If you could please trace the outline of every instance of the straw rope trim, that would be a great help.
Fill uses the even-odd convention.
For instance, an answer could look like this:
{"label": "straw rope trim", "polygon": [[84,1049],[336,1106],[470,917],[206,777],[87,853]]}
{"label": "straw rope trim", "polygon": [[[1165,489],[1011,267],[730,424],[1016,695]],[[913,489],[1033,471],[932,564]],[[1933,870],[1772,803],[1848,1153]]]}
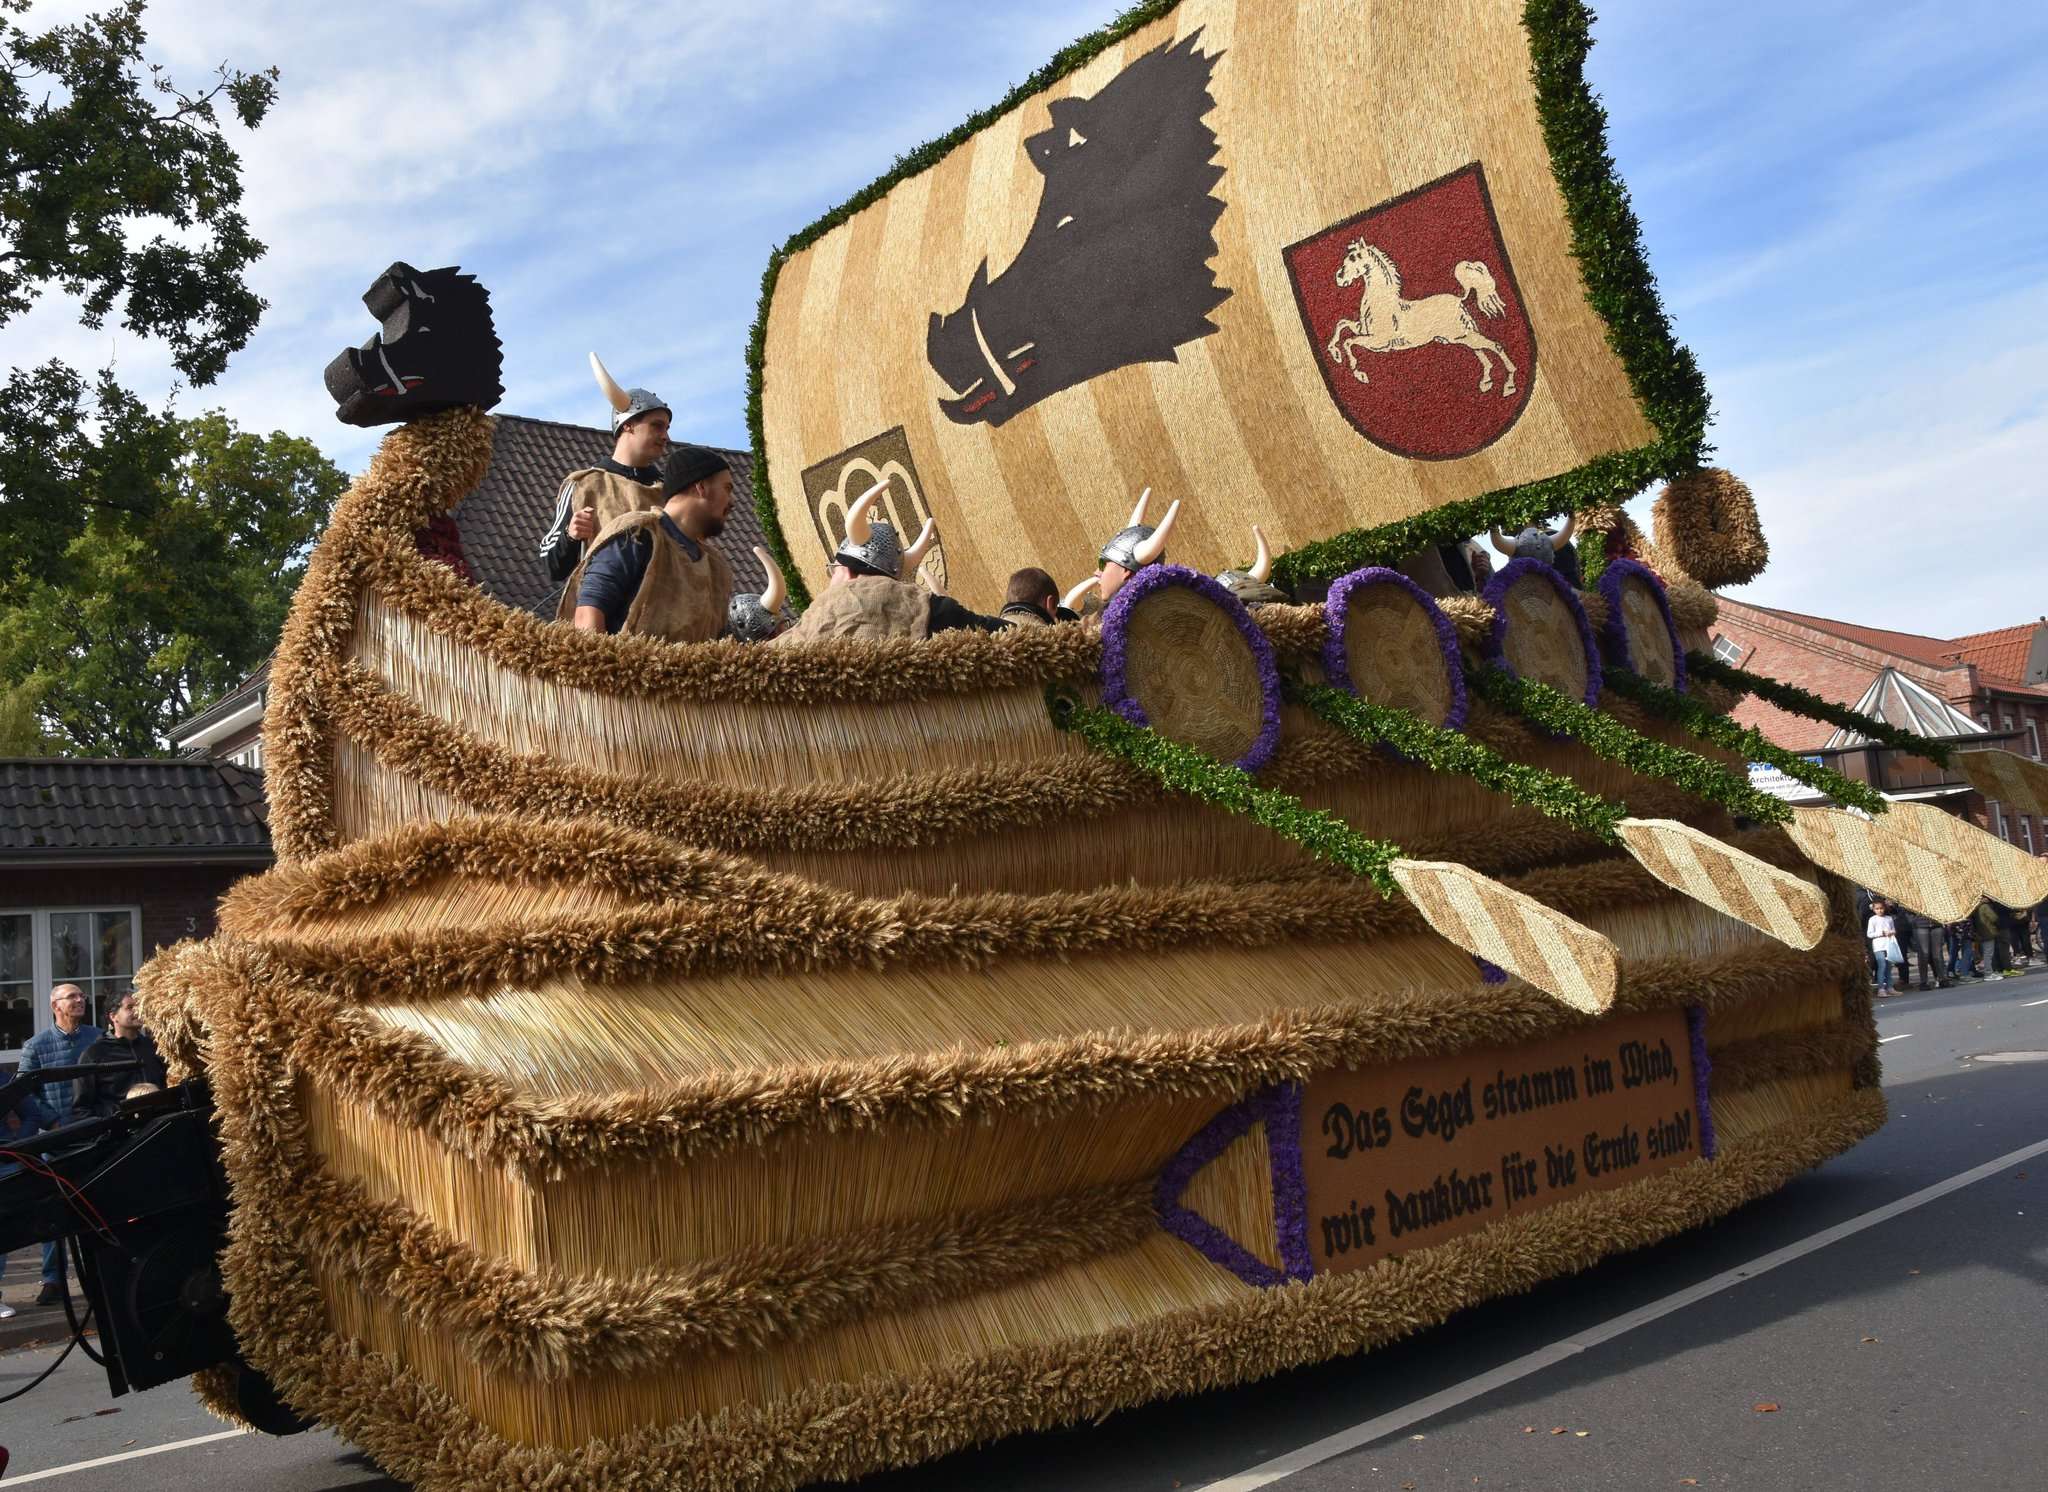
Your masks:
{"label": "straw rope trim", "polygon": [[[1313,1277],[1298,1216],[1280,1235],[1293,1244],[1285,1273],[1263,1263],[1178,1202],[1191,1177],[1254,1123],[1267,1124],[1276,1197],[1300,1191],[1298,1145],[1289,1182],[1281,1138],[1298,1130],[1300,1087],[1282,1083],[1222,1110],[1157,1176],[960,1216],[868,1228],[799,1245],[752,1248],[684,1270],[643,1270],[624,1277],[569,1278],[550,1271],[528,1271],[477,1248],[399,1202],[371,1200],[359,1183],[334,1177],[312,1151],[300,1115],[244,1102],[223,1112],[223,1128],[245,1144],[239,1182],[295,1199],[285,1229],[308,1261],[349,1278],[378,1281],[411,1322],[456,1333],[466,1356],[479,1364],[550,1382],[596,1372],[641,1370],[692,1353],[753,1348],[819,1331],[861,1314],[900,1310],[957,1293],[997,1287],[1129,1246],[1161,1226],[1254,1285],[1269,1286]],[[1838,1024],[1734,1042],[1694,1061],[1713,1094],[1726,1096],[1770,1082],[1842,1070],[1875,1051],[1874,1031]],[[239,1098],[251,1080],[244,1058],[227,1053]]]}
{"label": "straw rope trim", "polygon": [[1676,723],[1696,738],[1742,756],[1744,760],[1766,762],[1838,802],[1874,814],[1886,812],[1890,804],[1881,794],[1828,768],[1780,747],[1752,727],[1744,726],[1703,706],[1700,702],[1623,668],[1612,668],[1604,673],[1604,684],[1659,719]]}
{"label": "straw rope trim", "polygon": [[[234,1107],[222,1106],[222,1130],[245,1143],[236,1185],[293,1199],[284,1225],[309,1260],[346,1277],[378,1283],[411,1321],[455,1333],[471,1361],[545,1382],[596,1372],[643,1370],[687,1354],[748,1349],[812,1333],[857,1316],[899,1310],[971,1290],[994,1288],[1135,1244],[1157,1226],[1150,1177],[959,1216],[868,1228],[796,1245],[750,1248],[686,1269],[579,1278],[526,1270],[477,1248],[399,1202],[371,1200],[359,1183],[334,1177],[314,1154],[299,1114],[248,1102],[249,1073],[242,1071]],[[230,1065],[246,1060],[222,1051]]]}
{"label": "straw rope trim", "polygon": [[1364,698],[1349,671],[1348,630],[1352,592],[1388,584],[1406,592],[1421,607],[1437,638],[1450,690],[1450,700],[1439,729],[1456,733],[1466,720],[1470,705],[1456,625],[1431,595],[1399,571],[1385,567],[1367,567],[1345,574],[1331,585],[1323,609],[1327,632],[1321,655],[1324,671],[1331,685],[1347,694]]}
{"label": "straw rope trim", "polygon": [[[334,1334],[307,1263],[280,1226],[293,1201],[257,1186],[237,1195],[224,1262],[234,1330],[253,1364],[270,1376],[290,1403],[371,1452],[381,1467],[425,1492],[482,1492],[544,1484],[560,1492],[592,1492],[627,1485],[719,1486],[735,1492],[772,1492],[914,1463],[984,1439],[1095,1419],[1118,1409],[1272,1375],[1283,1370],[1388,1344],[1438,1323],[1465,1306],[1511,1293],[1712,1221],[1845,1150],[1883,1126],[1882,1091],[1865,1088],[1807,1116],[1722,1147],[1717,1160],[1696,1161],[1610,1191],[1579,1197],[1365,1269],[1277,1290],[1249,1290],[1228,1301],[1065,1342],[1003,1350],[909,1374],[805,1386],[773,1405],[730,1408],[713,1417],[587,1442],[573,1452],[514,1444],[489,1429],[446,1394],[383,1354],[364,1351]],[[211,1403],[228,1402],[228,1379],[211,1374],[201,1388]],[[231,1171],[246,1169],[244,1141],[227,1147]]]}
{"label": "straw rope trim", "polygon": [[[255,945],[218,937],[161,951],[136,977],[147,1020],[177,1020],[180,1001],[191,999],[210,1038],[235,1041],[257,1027],[275,1030],[295,1069],[395,1123],[423,1132],[457,1153],[543,1178],[571,1168],[698,1155],[796,1132],[962,1122],[973,1115],[1099,1109],[1151,1096],[1236,1095],[1273,1082],[1301,1081],[1324,1067],[1388,1062],[1532,1040],[1591,1021],[1526,984],[1489,987],[1482,993],[1405,991],[1359,1003],[1279,1010],[1257,1022],[1184,1031],[1109,1031],[1001,1047],[707,1074],[661,1088],[551,1100],[532,1100],[511,1083],[457,1062],[426,1037],[386,1027]],[[1811,987],[1814,981],[1863,977],[1861,940],[1838,935],[1808,954],[1765,943],[1703,960],[1675,958],[1635,960],[1615,1000],[1617,1011],[1701,1004],[1710,1012]]]}
{"label": "straw rope trim", "polygon": [[1655,501],[1652,512],[1657,546],[1705,586],[1717,588],[1747,583],[1765,570],[1770,554],[1750,488],[1731,473],[1721,468],[1705,468],[1673,478]]}
{"label": "straw rope trim", "polygon": [[1664,585],[1652,569],[1639,561],[1623,557],[1617,557],[1602,569],[1597,582],[1597,590],[1605,605],[1605,615],[1600,628],[1607,642],[1610,655],[1620,667],[1633,675],[1637,672],[1625,614],[1623,584],[1630,577],[1646,582],[1661,617],[1673,656],[1675,678],[1670,688],[1682,693],[1687,689],[1687,676],[1685,651]]}
{"label": "straw rope trim", "polygon": [[1878,743],[1916,755],[1944,767],[1951,766],[1952,748],[1906,731],[1794,686],[1726,663],[1710,655],[1691,650],[1686,656],[1688,667],[1694,675],[1715,681],[1741,694],[1752,695],[1800,716],[1829,723],[1861,734]]}

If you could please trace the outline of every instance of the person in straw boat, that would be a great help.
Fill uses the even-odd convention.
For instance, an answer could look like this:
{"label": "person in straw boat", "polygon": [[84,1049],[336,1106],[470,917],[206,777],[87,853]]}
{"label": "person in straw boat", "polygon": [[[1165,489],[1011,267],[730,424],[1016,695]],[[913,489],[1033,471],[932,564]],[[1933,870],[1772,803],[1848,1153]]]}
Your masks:
{"label": "person in straw boat", "polygon": [[611,426],[615,439],[612,456],[593,467],[572,471],[563,482],[552,521],[539,540],[538,552],[552,583],[563,583],[588,554],[588,547],[606,525],[623,513],[657,509],[662,503],[660,461],[668,445],[672,411],[658,395],[645,388],[621,389],[593,351],[589,361],[599,386],[611,408]]}
{"label": "person in straw boat", "polygon": [[1096,575],[1076,586],[1062,602],[1067,608],[1079,608],[1088,590],[1096,590],[1095,606],[1104,608],[1129,578],[1148,564],[1164,562],[1166,543],[1180,506],[1178,499],[1171,503],[1156,527],[1144,523],[1151,489],[1147,487],[1141,494],[1126,525],[1105,544],[1099,554],[1100,568]]}
{"label": "person in straw boat", "polygon": [[1269,604],[1287,604],[1289,597],[1271,582],[1272,560],[1269,546],[1260,526],[1254,523],[1252,530],[1255,542],[1255,557],[1248,569],[1225,569],[1215,578],[1242,604],[1249,608]]}
{"label": "person in straw boat", "polygon": [[723,531],[733,492],[733,476],[723,455],[703,447],[683,445],[671,452],[664,462],[660,509],[622,512],[606,525],[564,588],[557,615],[582,630],[655,636],[671,642],[708,641],[725,629],[734,586],[728,561],[707,542]]}
{"label": "person in straw boat", "polygon": [[811,603],[795,626],[773,641],[782,645],[829,638],[924,638],[942,631],[961,629],[1004,631],[1003,621],[969,611],[953,600],[909,580],[936,539],[936,525],[928,518],[917,540],[906,550],[891,523],[871,517],[872,508],[886,484],[877,484],[854,503],[847,515],[846,536],[836,549],[826,590]]}
{"label": "person in straw boat", "polygon": [[1038,567],[1026,567],[1013,573],[1008,583],[1005,603],[997,618],[1006,625],[1027,627],[1048,626],[1059,622],[1078,620],[1077,614],[1063,604],[1055,582],[1049,573]]}
{"label": "person in straw boat", "polygon": [[1542,560],[1556,566],[1576,589],[1583,589],[1583,574],[1576,548],[1571,544],[1577,515],[1569,513],[1561,529],[1554,532],[1546,525],[1539,523],[1523,527],[1510,542],[1497,527],[1489,531],[1493,548],[1509,559],[1530,558]]}

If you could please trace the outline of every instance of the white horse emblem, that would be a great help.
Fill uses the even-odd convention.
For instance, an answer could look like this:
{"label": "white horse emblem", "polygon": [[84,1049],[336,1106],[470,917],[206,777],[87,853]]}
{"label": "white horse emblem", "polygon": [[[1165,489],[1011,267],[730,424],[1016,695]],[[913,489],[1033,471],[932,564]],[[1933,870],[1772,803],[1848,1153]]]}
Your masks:
{"label": "white horse emblem", "polygon": [[1462,346],[1472,350],[1482,366],[1477,389],[1484,394],[1493,388],[1493,369],[1488,354],[1499,358],[1506,370],[1503,398],[1515,395],[1517,368],[1499,344],[1481,334],[1465,299],[1473,296],[1480,312],[1489,317],[1500,317],[1505,308],[1493,278],[1485,263],[1469,260],[1454,265],[1453,276],[1461,288],[1460,294],[1441,293],[1410,302],[1402,297],[1399,271],[1385,252],[1361,238],[1353,240],[1333,281],[1342,288],[1363,282],[1357,320],[1339,319],[1325,350],[1332,361],[1346,364],[1359,383],[1371,382],[1359,363],[1358,352],[1390,353],[1438,343]]}

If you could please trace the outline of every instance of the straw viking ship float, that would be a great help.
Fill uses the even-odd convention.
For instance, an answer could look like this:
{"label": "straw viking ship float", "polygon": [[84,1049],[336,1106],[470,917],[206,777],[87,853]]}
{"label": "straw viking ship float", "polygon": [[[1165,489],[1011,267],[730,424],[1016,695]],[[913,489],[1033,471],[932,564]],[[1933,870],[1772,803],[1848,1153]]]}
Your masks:
{"label": "straw viking ship float", "polygon": [[[676,644],[544,625],[421,552],[490,465],[497,343],[474,281],[394,266],[365,299],[384,327],[335,385],[345,419],[400,421],[334,513],[278,649],[265,728],[277,868],[229,894],[214,938],[165,951],[142,978],[150,1021],[214,1087],[235,1203],[224,1269],[243,1353],[285,1396],[421,1488],[796,1487],[1372,1348],[1483,1301],[1705,1223],[1851,1146],[1885,1118],[1852,880],[1938,917],[2042,895],[2036,863],[1943,814],[1894,806],[1732,724],[1740,694],[1847,715],[1703,656],[1717,586],[1756,574],[1766,549],[1744,486],[1700,464],[1706,392],[1658,306],[1581,71],[1589,19],[1575,1],[1187,0],[1135,10],[794,239],[770,264],[752,355],[757,502],[796,602],[850,526],[938,527],[918,573],[974,597],[1023,563],[1071,574],[1148,484],[1181,503],[1168,563],[1145,564],[1091,622],[918,640]],[[1534,550],[1468,593],[1441,547],[1496,526]],[[1796,812],[1749,789],[1742,763],[1778,759],[1844,806]],[[1572,511],[1592,584],[1567,583],[1540,522]],[[2004,798],[2042,803],[2037,767],[1982,752]],[[1652,538],[1618,505],[1662,479]]]}

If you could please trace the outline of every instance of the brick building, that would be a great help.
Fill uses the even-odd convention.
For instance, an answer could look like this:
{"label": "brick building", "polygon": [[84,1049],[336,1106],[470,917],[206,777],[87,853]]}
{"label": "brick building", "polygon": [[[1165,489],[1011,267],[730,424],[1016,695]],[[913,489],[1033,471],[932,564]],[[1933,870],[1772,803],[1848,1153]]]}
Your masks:
{"label": "brick building", "polygon": [[[1877,717],[1899,728],[1967,750],[1993,747],[2040,759],[2048,728],[2048,619],[1947,640],[1755,606],[1723,596],[1712,644],[1717,657]],[[1735,717],[1787,748],[1815,758],[1896,798],[1933,801],[2032,853],[2048,855],[2048,825],[1975,792],[1957,777],[1912,754],[1875,745],[1860,735],[1797,716],[1755,699],[1745,699]]]}
{"label": "brick building", "polygon": [[89,994],[92,1022],[104,1026],[106,1012],[131,988],[135,970],[161,945],[213,931],[215,903],[233,881],[272,862],[261,775],[227,760],[119,760],[35,758],[0,760],[0,1068],[12,1068],[28,1035],[49,1025],[48,993],[55,984],[76,983]]}

